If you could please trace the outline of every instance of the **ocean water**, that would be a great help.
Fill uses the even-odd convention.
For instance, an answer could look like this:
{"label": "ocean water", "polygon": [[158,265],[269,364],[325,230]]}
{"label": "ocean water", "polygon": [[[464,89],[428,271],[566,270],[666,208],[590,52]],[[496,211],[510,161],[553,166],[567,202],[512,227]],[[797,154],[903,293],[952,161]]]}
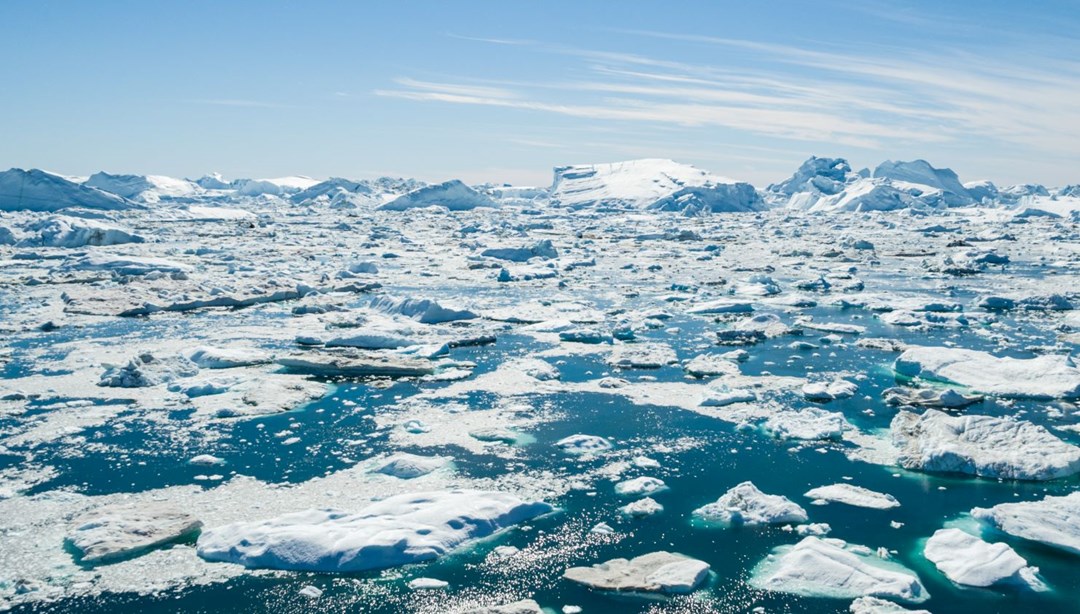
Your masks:
{"label": "ocean water", "polygon": [[[586,433],[610,438],[619,449],[653,450],[662,468],[627,470],[623,478],[650,475],[662,478],[671,489],[653,496],[665,509],[654,518],[622,520],[617,509],[631,500],[616,496],[612,482],[597,481],[591,490],[573,490],[553,502],[557,512],[474,544],[435,562],[355,575],[259,572],[208,586],[182,587],[147,596],[110,594],[16,607],[14,611],[147,612],[441,612],[453,605],[532,598],[557,612],[563,605],[579,605],[586,612],[741,612],[762,606],[767,612],[845,612],[850,600],[800,597],[754,590],[747,583],[751,569],[775,547],[795,543],[801,538],[779,528],[707,528],[690,524],[690,511],[715,500],[732,486],[750,479],[764,492],[784,495],[808,509],[811,522],[829,523],[832,537],[893,552],[893,559],[917,572],[932,598],[919,606],[935,612],[1080,612],[1080,569],[1077,558],[1002,535],[990,536],[1007,542],[1039,570],[1050,591],[958,588],[921,556],[921,542],[945,523],[962,519],[971,508],[1071,492],[1080,484],[1077,479],[1035,483],[923,474],[848,459],[842,443],[808,445],[775,439],[759,431],[738,431],[730,423],[676,408],[635,405],[615,395],[574,393],[528,397],[527,402],[543,419],[530,429],[511,466],[500,455],[469,453],[457,447],[405,447],[406,452],[453,455],[456,473],[483,478],[513,471],[549,471],[565,478],[607,464],[607,458],[569,458],[552,444],[567,435]],[[56,477],[35,487],[30,494],[64,488],[90,495],[139,491],[194,482],[212,489],[219,481],[196,479],[207,474],[241,474],[272,482],[301,482],[348,468],[368,457],[396,449],[372,419],[402,399],[446,383],[401,380],[388,387],[361,381],[338,381],[326,398],[289,413],[187,429],[184,412],[173,412],[165,422],[134,420],[86,431],[86,448],[74,451],[61,444],[39,448],[36,460],[59,469]],[[814,352],[789,350],[793,337],[783,337],[752,346],[743,373],[803,376],[817,372],[847,371],[863,374],[856,397],[827,404],[865,432],[885,428],[897,410],[881,403],[881,390],[895,385],[890,352],[824,345]],[[688,596],[613,595],[595,592],[559,578],[566,567],[643,554],[657,550],[679,552],[708,562],[713,569],[706,588]],[[799,311],[818,320],[867,326],[866,336],[888,336],[923,345],[957,344],[976,349],[996,349],[994,337],[969,330],[908,331],[883,325],[865,311],[821,307]],[[814,506],[801,494],[813,487],[844,481],[896,496],[902,507],[883,511],[840,505]],[[733,348],[702,345],[703,332],[725,326],[702,318],[675,317],[666,324],[681,329],[677,335],[654,329],[638,336],[671,344],[682,358]],[[454,349],[454,359],[477,361],[476,375],[492,370],[509,356],[529,355],[542,348],[530,338],[508,332],[492,347]],[[168,316],[147,321],[123,322],[101,330],[57,331],[54,341],[78,335],[164,334],[187,325],[182,317]],[[558,366],[565,381],[584,381],[612,372],[599,354],[561,357]],[[1053,343],[1049,332],[1019,316],[1001,319],[1000,329],[1028,344]],[[1006,409],[987,402],[977,413],[1024,413],[1025,419],[1043,423],[1046,415],[1035,402],[1018,402]],[[675,366],[656,370],[621,372],[620,377],[682,381],[684,372]],[[451,583],[447,591],[409,591],[408,580],[431,576]],[[207,451],[229,459],[227,467],[191,467],[186,460]],[[501,401],[492,394],[473,393],[465,401],[469,411],[484,411]],[[204,317],[274,318],[276,311],[256,309]],[[286,445],[276,434],[293,426],[303,433],[302,445]],[[499,560],[491,551],[502,544],[522,549],[516,556]],[[617,531],[609,537],[588,532],[598,522],[610,523]],[[16,357],[4,371],[7,378],[30,368]],[[308,584],[325,591],[316,601],[298,594]],[[816,343],[824,334],[808,330],[804,339]],[[0,470],[19,458],[0,455]],[[793,396],[792,407],[813,405]],[[777,311],[788,324],[793,316]],[[50,411],[46,405],[28,413]]]}

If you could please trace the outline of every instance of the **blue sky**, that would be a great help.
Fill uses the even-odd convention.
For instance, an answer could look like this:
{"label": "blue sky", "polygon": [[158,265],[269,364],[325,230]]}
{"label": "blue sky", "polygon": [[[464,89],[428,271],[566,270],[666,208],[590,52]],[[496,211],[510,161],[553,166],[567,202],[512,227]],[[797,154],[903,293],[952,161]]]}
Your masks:
{"label": "blue sky", "polygon": [[956,169],[964,181],[987,178],[1003,184],[1025,181],[1059,185],[1080,180],[1080,0],[946,2],[804,1],[770,2],[200,2],[37,1],[0,3],[3,24],[0,111],[6,119],[0,146],[0,166],[38,167],[73,175],[102,170],[192,177],[216,170],[230,177],[297,174],[359,178],[388,174],[421,178],[547,184],[552,165],[665,156],[761,185],[782,179],[810,154],[847,157],[856,168],[885,160],[921,158]]}

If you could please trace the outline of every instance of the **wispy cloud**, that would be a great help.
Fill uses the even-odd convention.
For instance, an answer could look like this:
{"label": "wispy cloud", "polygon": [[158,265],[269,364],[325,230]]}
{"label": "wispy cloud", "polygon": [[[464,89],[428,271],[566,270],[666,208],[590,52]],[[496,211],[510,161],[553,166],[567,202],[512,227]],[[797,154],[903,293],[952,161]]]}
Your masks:
{"label": "wispy cloud", "polygon": [[637,54],[517,41],[539,53],[560,55],[580,59],[576,79],[556,82],[439,83],[402,78],[395,81],[399,87],[376,90],[377,95],[411,100],[507,108],[609,122],[641,122],[685,128],[714,127],[769,137],[877,149],[903,144],[950,143],[957,145],[976,140],[1060,153],[1074,152],[1080,135],[1080,105],[1075,104],[1075,92],[1080,91],[1080,62],[1062,60],[1016,61],[947,49],[899,49],[881,46],[846,49],[840,45],[803,46],[678,33],[622,31],[626,35],[685,42],[714,47],[710,63],[686,62]]}

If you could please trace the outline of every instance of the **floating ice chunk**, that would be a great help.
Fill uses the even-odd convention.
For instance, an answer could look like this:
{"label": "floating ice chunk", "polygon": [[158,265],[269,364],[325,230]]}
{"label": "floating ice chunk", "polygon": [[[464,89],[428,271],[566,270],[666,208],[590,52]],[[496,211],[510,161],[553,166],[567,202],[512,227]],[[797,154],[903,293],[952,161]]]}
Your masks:
{"label": "floating ice chunk", "polygon": [[123,366],[111,365],[106,365],[106,369],[99,381],[98,386],[132,388],[153,386],[196,375],[199,369],[194,363],[181,356],[172,356],[160,358],[148,352],[144,352],[133,358]]}
{"label": "floating ice chunk", "polygon": [[500,427],[486,427],[473,430],[469,432],[470,436],[480,441],[489,442],[500,442],[508,444],[513,444],[523,437],[512,430]]}
{"label": "floating ice chunk", "polygon": [[785,410],[774,413],[763,423],[762,428],[776,437],[782,439],[817,440],[836,440],[841,438],[844,431],[851,428],[841,412],[831,412],[815,407],[811,407],[800,410],[790,411]]}
{"label": "floating ice chunk", "polygon": [[207,560],[233,562],[247,567],[324,572],[353,572],[391,567],[435,559],[472,539],[480,538],[552,511],[552,506],[542,502],[527,502],[507,493],[461,490],[398,495],[374,503],[354,514],[330,510],[312,510],[284,515],[265,521],[241,522],[205,530],[197,542],[198,555]]}
{"label": "floating ice chunk", "polygon": [[534,258],[544,260],[553,259],[558,257],[558,252],[548,238],[528,247],[489,248],[480,254],[485,257],[514,262],[526,262]]}
{"label": "floating ice chunk", "polygon": [[836,540],[824,540],[810,535],[794,546],[780,546],[754,568],[749,584],[756,588],[807,596],[851,599],[864,596],[882,597],[916,603],[927,600],[929,595],[914,572],[899,564],[881,559],[864,546],[837,545]]}
{"label": "floating ice chunk", "polygon": [[849,398],[855,395],[858,391],[858,385],[842,379],[837,379],[831,382],[818,382],[805,384],[802,388],[802,392],[805,398],[811,401],[820,402],[827,402],[838,399]]}
{"label": "floating ice chunk", "polygon": [[200,346],[187,357],[200,368],[209,369],[224,369],[256,365],[269,363],[272,359],[269,354],[261,350],[245,348],[217,348],[206,346]]}
{"label": "floating ice chunk", "polygon": [[420,577],[422,578],[415,578],[408,583],[408,587],[412,590],[441,590],[446,589],[449,585],[449,583],[445,581],[433,578]]}
{"label": "floating ice chunk", "polygon": [[475,312],[465,309],[459,309],[448,307],[429,299],[395,299],[385,296],[381,296],[372,300],[370,307],[375,310],[404,316],[425,324],[433,324],[472,319],[479,317]]}
{"label": "floating ice chunk", "polygon": [[590,328],[580,328],[576,329],[568,330],[559,333],[560,341],[579,343],[592,344],[611,343],[613,339],[612,335],[596,329]]}
{"label": "floating ice chunk", "polygon": [[705,522],[731,526],[746,525],[750,526],[774,524],[802,523],[808,521],[808,515],[802,507],[782,496],[763,493],[749,480],[730,489],[716,501],[694,510],[693,516]]}
{"label": "floating ice chunk", "polygon": [[487,196],[471,188],[458,180],[451,180],[444,183],[422,187],[414,190],[378,207],[379,210],[390,211],[404,211],[409,209],[438,206],[443,207],[451,211],[460,211],[469,210],[479,207],[495,207],[495,203]]}
{"label": "floating ice chunk", "polygon": [[527,376],[540,381],[552,381],[560,379],[561,375],[558,369],[546,361],[538,358],[521,358],[519,359],[511,359],[505,363],[507,368],[515,370]]}
{"label": "floating ice chunk", "polygon": [[737,403],[745,403],[755,401],[757,397],[754,392],[746,389],[732,388],[721,380],[709,383],[703,390],[702,395],[701,406],[715,407],[722,407]]}
{"label": "floating ice chunk", "polygon": [[351,377],[381,376],[400,377],[432,375],[435,371],[435,366],[430,360],[392,356],[357,356],[330,353],[320,354],[308,353],[277,358],[276,362],[290,371],[311,375]]}
{"label": "floating ice chunk", "polygon": [[650,477],[639,477],[621,482],[615,485],[615,493],[621,496],[634,497],[646,496],[661,492],[668,489],[665,483],[661,479]]}
{"label": "floating ice chunk", "polygon": [[993,528],[1013,536],[1062,550],[1080,556],[1080,492],[1074,492],[1064,496],[1048,496],[1038,501],[1000,504],[990,508],[976,508],[971,511],[973,517]]}
{"label": "floating ice chunk", "polygon": [[933,408],[920,415],[905,411],[898,412],[890,424],[892,441],[900,448],[898,463],[905,468],[933,472],[952,472],[987,477],[1028,480],[1049,480],[1080,473],[1080,448],[1063,441],[1042,427],[1026,421],[978,415],[953,417]]}
{"label": "floating ice chunk", "polygon": [[929,610],[912,610],[905,608],[890,601],[874,597],[860,597],[852,602],[849,607],[850,614],[931,614]]}
{"label": "floating ice chunk", "polygon": [[129,557],[156,547],[196,535],[203,523],[186,512],[166,504],[148,504],[139,506],[129,505],[116,505],[101,507],[81,516],[74,521],[68,540],[79,556],[80,562],[88,564],[101,564]]}
{"label": "floating ice chunk", "polygon": [[756,274],[749,277],[743,282],[736,285],[735,290],[736,294],[751,296],[769,296],[781,293],[780,285],[771,276],[760,274]]}
{"label": "floating ice chunk", "polygon": [[590,454],[608,450],[613,447],[612,443],[607,439],[602,437],[582,434],[578,434],[569,436],[558,441],[555,445],[567,453],[577,455]]}
{"label": "floating ice chunk", "polygon": [[546,614],[537,602],[531,599],[526,599],[502,605],[484,606],[454,610],[450,614]]}
{"label": "floating ice chunk", "polygon": [[410,338],[389,330],[372,329],[367,331],[355,333],[349,335],[336,337],[329,339],[325,342],[325,347],[347,347],[363,349],[397,349],[416,345],[416,341]]}
{"label": "floating ice chunk", "polygon": [[403,479],[410,479],[422,476],[432,472],[444,466],[450,461],[450,457],[434,456],[423,456],[406,453],[397,453],[377,463],[373,471]]}
{"label": "floating ice chunk", "polygon": [[999,357],[980,351],[958,348],[936,347],[909,347],[895,360],[894,369],[900,375],[962,385],[979,392],[1010,398],[1028,398],[1041,399],[1062,398],[1071,399],[1080,398],[1080,371],[1068,356],[1048,355],[1027,359]]}
{"label": "floating ice chunk", "polygon": [[818,501],[835,502],[859,507],[875,509],[888,509],[899,507],[900,503],[891,494],[881,493],[857,486],[845,483],[838,483],[832,485],[819,487],[806,492],[804,496]]}
{"label": "floating ice chunk", "polygon": [[608,359],[609,364],[626,369],[658,369],[678,361],[674,350],[670,346],[659,343],[634,343],[616,345]]}
{"label": "floating ice chunk", "polygon": [[188,461],[189,464],[197,466],[216,466],[225,464],[225,459],[208,454],[201,454],[203,455],[198,455],[192,458]]}
{"label": "floating ice chunk", "polygon": [[687,309],[688,313],[702,315],[734,313],[749,313],[754,310],[751,303],[743,301],[736,301],[728,299],[720,299],[718,300],[696,304]]}
{"label": "floating ice chunk", "polygon": [[620,513],[631,518],[642,518],[652,516],[661,513],[664,509],[662,505],[650,497],[645,497],[619,508]]}
{"label": "floating ice chunk", "polygon": [[701,378],[728,375],[739,375],[739,370],[738,365],[734,362],[720,355],[714,354],[702,354],[697,356],[685,365],[684,369],[689,376]]}
{"label": "floating ice chunk", "polygon": [[574,582],[605,591],[632,591],[674,593],[689,593],[699,586],[708,575],[709,565],[702,561],[677,554],[662,551],[647,554],[629,560],[619,558],[588,567],[571,567],[564,572],[563,577]]}
{"label": "floating ice chunk", "polygon": [[312,599],[317,599],[321,597],[324,592],[320,589],[311,585],[306,585],[300,589],[299,594],[302,596]]}
{"label": "floating ice chunk", "polygon": [[927,541],[924,548],[924,555],[944,574],[955,583],[968,586],[985,587],[1001,584],[1014,584],[1040,589],[1045,587],[1036,577],[1037,569],[1028,566],[1026,561],[1005,543],[988,543],[957,528],[937,530]]}
{"label": "floating ice chunk", "polygon": [[979,395],[965,395],[951,388],[942,390],[927,388],[913,390],[905,388],[896,387],[883,390],[882,397],[887,405],[911,405],[925,407],[949,409],[959,409],[982,401],[983,397]]}

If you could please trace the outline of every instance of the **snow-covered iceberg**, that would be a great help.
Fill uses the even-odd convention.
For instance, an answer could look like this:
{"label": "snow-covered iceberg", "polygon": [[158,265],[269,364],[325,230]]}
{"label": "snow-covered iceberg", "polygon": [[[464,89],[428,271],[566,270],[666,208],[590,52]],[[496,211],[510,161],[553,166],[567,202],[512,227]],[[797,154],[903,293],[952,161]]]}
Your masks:
{"label": "snow-covered iceberg", "polygon": [[615,163],[561,166],[554,169],[555,175],[550,197],[553,204],[568,208],[607,207],[625,209],[649,209],[689,213],[757,211],[767,208],[764,202],[750,184],[716,176],[691,166],[664,159],[643,159]]}
{"label": "snow-covered iceberg", "polygon": [[1080,371],[1068,356],[1045,355],[1027,359],[999,357],[977,350],[942,347],[909,347],[895,360],[894,369],[898,375],[961,385],[978,392],[1010,398],[1050,399],[1055,398],[1080,399]]}
{"label": "snow-covered iceberg", "polygon": [[907,602],[918,603],[929,599],[929,594],[914,572],[897,563],[879,558],[867,548],[849,546],[840,541],[809,536],[794,546],[782,546],[775,549],[772,554],[755,567],[749,583],[756,588],[807,596],[852,599],[865,596],[881,597]]}
{"label": "snow-covered iceberg", "polygon": [[939,410],[929,409],[921,415],[901,410],[890,423],[892,441],[899,449],[898,463],[905,468],[933,472],[962,473],[984,477],[1026,480],[1049,480],[1069,476],[1080,472],[1080,448],[1061,440],[1041,426],[1022,420],[981,415],[951,416]]}
{"label": "snow-covered iceberg", "polygon": [[990,508],[976,508],[971,511],[972,516],[989,526],[997,530],[1019,538],[1035,542],[1080,556],[1080,492],[1074,492],[1064,496],[1047,496],[1043,499],[1036,501],[999,504]]}
{"label": "snow-covered iceberg", "polygon": [[322,572],[353,572],[390,567],[436,559],[470,540],[480,538],[552,511],[552,506],[542,502],[527,502],[507,493],[462,490],[397,495],[372,504],[356,513],[328,510],[311,510],[289,514],[263,521],[240,522],[204,530],[197,543],[198,555],[207,560],[237,563],[247,567]]}

